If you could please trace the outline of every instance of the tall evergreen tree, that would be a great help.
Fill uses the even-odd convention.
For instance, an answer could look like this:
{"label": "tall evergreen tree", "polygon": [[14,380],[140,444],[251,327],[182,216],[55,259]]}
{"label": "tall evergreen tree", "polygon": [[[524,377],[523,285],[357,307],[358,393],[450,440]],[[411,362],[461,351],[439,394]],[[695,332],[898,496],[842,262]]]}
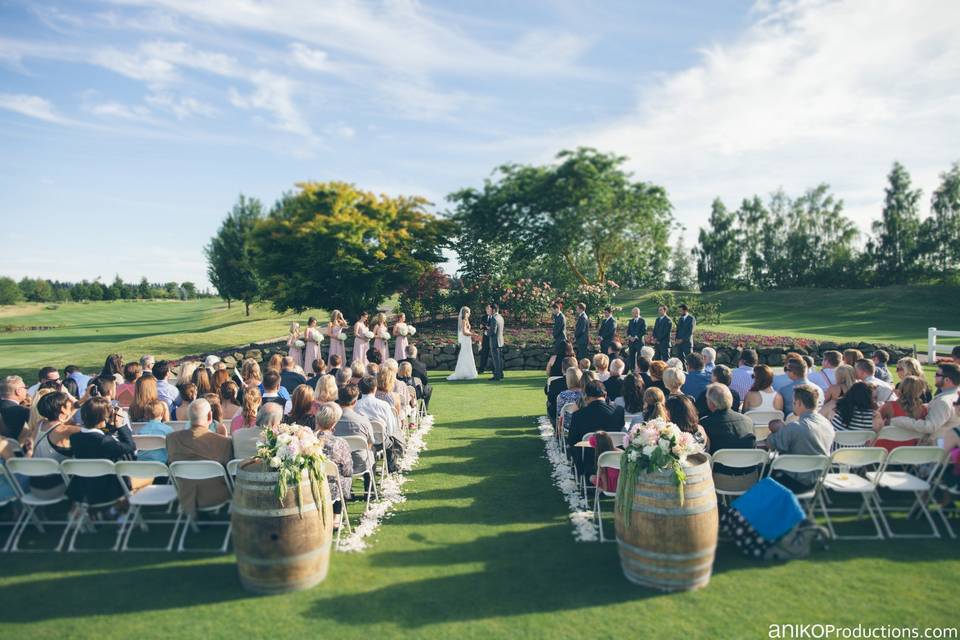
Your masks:
{"label": "tall evergreen tree", "polygon": [[667,280],[667,287],[674,290],[689,291],[696,288],[696,280],[694,274],[693,262],[695,253],[686,247],[684,234],[680,233],[670,256],[670,265]]}
{"label": "tall evergreen tree", "polygon": [[921,196],[921,189],[911,189],[911,178],[907,171],[899,162],[895,162],[889,175],[884,206],[880,220],[874,222],[872,227],[875,237],[870,246],[876,273],[876,283],[880,285],[907,283],[916,270],[914,261],[918,255],[918,242],[920,223],[918,207]]}
{"label": "tall evergreen tree", "polygon": [[933,193],[931,205],[932,213],[928,232],[922,235],[929,243],[929,253],[931,260],[931,269],[938,278],[945,281],[955,277],[960,266],[960,161],[953,164],[949,170],[940,175],[941,183]]}
{"label": "tall evergreen tree", "polygon": [[252,233],[255,225],[263,216],[263,206],[257,198],[247,198],[241,194],[237,202],[205,249],[205,253],[208,260],[208,276],[222,297],[228,301],[232,299],[244,302],[246,315],[250,315],[250,305],[260,297],[260,283],[254,267],[251,250],[252,244]]}
{"label": "tall evergreen tree", "polygon": [[708,229],[701,228],[698,237],[699,243],[697,273],[697,277],[701,291],[731,289],[736,285],[741,263],[741,254],[735,215],[728,211],[720,199],[713,200]]}

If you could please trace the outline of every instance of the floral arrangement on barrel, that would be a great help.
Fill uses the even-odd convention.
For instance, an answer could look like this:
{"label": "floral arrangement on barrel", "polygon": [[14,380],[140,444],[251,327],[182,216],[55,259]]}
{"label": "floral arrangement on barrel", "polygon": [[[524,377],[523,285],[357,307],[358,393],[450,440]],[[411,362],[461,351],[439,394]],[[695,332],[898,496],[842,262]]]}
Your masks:
{"label": "floral arrangement on barrel", "polygon": [[276,493],[278,501],[282,502],[292,484],[294,490],[301,519],[304,499],[300,490],[300,482],[304,470],[308,472],[311,491],[316,504],[321,504],[321,496],[329,491],[323,470],[325,461],[322,444],[311,428],[296,424],[283,424],[263,429],[261,439],[257,443],[257,452],[253,459],[261,461],[278,474]]}
{"label": "floral arrangement on barrel", "polygon": [[617,504],[623,517],[628,517],[632,510],[638,476],[642,473],[652,473],[668,469],[672,470],[675,482],[678,487],[681,506],[684,500],[683,488],[686,477],[683,466],[688,456],[703,452],[703,445],[697,442],[692,434],[681,431],[677,425],[660,418],[630,427],[624,438],[624,452],[621,458],[621,469],[617,491]]}

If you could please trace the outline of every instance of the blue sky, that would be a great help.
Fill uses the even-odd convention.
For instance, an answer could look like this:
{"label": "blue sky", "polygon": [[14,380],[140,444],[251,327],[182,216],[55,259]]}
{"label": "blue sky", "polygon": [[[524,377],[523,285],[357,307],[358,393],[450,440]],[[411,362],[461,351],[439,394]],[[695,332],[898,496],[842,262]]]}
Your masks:
{"label": "blue sky", "polygon": [[202,248],[240,192],[271,202],[300,180],[347,180],[372,191],[426,195],[442,210],[447,192],[479,183],[501,162],[547,162],[558,150],[583,144],[625,154],[636,177],[665,185],[690,241],[718,195],[734,208],[741,198],[782,187],[792,194],[826,180],[864,229],[880,210],[886,173],[894,159],[904,162],[924,191],[924,212],[939,174],[960,156],[960,4],[951,2],[852,2],[501,2],[349,2],[218,0],[129,0],[55,3],[0,0],[0,213],[6,237],[2,273],[76,280],[99,276],[206,282]]}

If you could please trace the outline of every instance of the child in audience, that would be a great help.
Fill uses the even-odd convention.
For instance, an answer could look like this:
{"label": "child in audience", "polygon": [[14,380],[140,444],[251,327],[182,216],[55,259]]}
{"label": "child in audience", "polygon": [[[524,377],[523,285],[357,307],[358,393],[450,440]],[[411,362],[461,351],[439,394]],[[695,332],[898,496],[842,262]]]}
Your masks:
{"label": "child in audience", "polygon": [[[600,474],[590,476],[590,480],[593,485],[604,491],[612,492],[616,491],[619,474],[619,470],[611,468],[604,468]],[[604,431],[598,431],[593,435],[588,438],[589,445],[594,448],[594,452],[597,460],[603,452],[618,451],[610,435]]]}
{"label": "child in audience", "polygon": [[[174,430],[164,422],[169,419],[169,407],[158,399],[150,402],[145,406],[146,417],[150,419],[139,431],[139,435],[155,435],[166,436]],[[155,461],[167,464],[167,453],[165,447],[154,450],[144,451],[137,449],[137,459],[144,461]]]}

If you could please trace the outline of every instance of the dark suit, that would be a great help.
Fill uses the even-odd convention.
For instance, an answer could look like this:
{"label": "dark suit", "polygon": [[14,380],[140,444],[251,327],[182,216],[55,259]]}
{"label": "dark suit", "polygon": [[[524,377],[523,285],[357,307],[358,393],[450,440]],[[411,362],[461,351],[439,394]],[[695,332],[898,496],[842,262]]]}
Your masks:
{"label": "dark suit", "polygon": [[556,401],[558,396],[562,391],[567,390],[567,384],[564,376],[560,376],[545,386],[545,393],[547,397],[546,405],[548,415],[553,423],[555,423],[557,410]]}
{"label": "dark suit", "polygon": [[406,362],[411,364],[413,377],[419,379],[422,385],[423,400],[428,408],[432,392],[432,388],[429,383],[426,365],[421,360],[410,358],[406,358],[400,362]]}
{"label": "dark suit", "polygon": [[561,312],[554,315],[554,318],[552,334],[555,349],[555,353],[566,343],[566,319],[563,313]]}
{"label": "dark suit", "polygon": [[[706,399],[706,392],[705,390],[697,396],[695,404],[696,407],[701,420],[710,414]],[[737,391],[730,389],[733,400],[731,408],[735,411],[739,412],[741,405],[741,399]]]}
{"label": "dark suit", "polygon": [[575,327],[575,335],[574,339],[577,358],[581,359],[589,356],[589,320],[585,312],[578,315]]}
{"label": "dark suit", "polygon": [[[754,449],[756,440],[753,423],[749,417],[726,408],[709,415],[701,423],[710,441],[710,454],[722,449]],[[715,465],[714,472],[730,475],[744,475],[752,472],[752,469],[732,469],[719,465]]]}
{"label": "dark suit", "polygon": [[288,370],[280,372],[281,386],[284,388],[292,395],[295,389],[302,384],[306,384],[307,382],[304,376],[292,370]]}
{"label": "dark suit", "polygon": [[575,465],[580,472],[589,475],[593,473],[595,468],[595,456],[592,449],[580,449],[574,445],[581,440],[585,434],[595,431],[602,430],[610,432],[622,432],[624,425],[624,408],[612,404],[601,399],[590,403],[573,413],[566,439],[568,450],[573,459]]}
{"label": "dark suit", "polygon": [[633,370],[637,358],[643,345],[643,341],[647,331],[646,321],[641,317],[637,318],[631,318],[627,326],[628,350],[627,366],[629,370]]}
{"label": "dark suit", "polygon": [[[77,459],[106,459],[114,461],[135,459],[136,446],[129,427],[125,426],[111,434],[95,431],[73,433],[69,439],[73,457]],[[96,477],[76,477],[69,483],[67,493],[74,501],[85,501],[89,504],[109,502],[123,496],[123,491],[116,476],[98,476]]]}
{"label": "dark suit", "polygon": [[612,315],[604,320],[603,320],[598,331],[598,334],[600,338],[600,351],[605,354],[609,351],[610,347],[614,340],[616,333],[616,320]]}
{"label": "dark suit", "polygon": [[695,318],[688,313],[688,314],[679,318],[677,322],[676,338],[677,342],[677,350],[680,358],[684,358],[692,351],[693,337],[696,324]]}
{"label": "dark suit", "polygon": [[18,439],[25,424],[28,420],[30,416],[30,409],[26,408],[11,400],[0,400],[0,417],[2,417],[4,429],[0,430],[0,436],[2,436],[14,439]]}
{"label": "dark suit", "polygon": [[653,337],[655,341],[655,359],[665,361],[670,358],[671,337],[673,326],[672,321],[669,316],[657,317],[653,330]]}
{"label": "dark suit", "polygon": [[479,355],[478,374],[482,374],[487,366],[489,355],[489,339],[487,333],[487,329],[490,323],[490,316],[484,315],[481,320],[480,331],[482,338],[481,346]]}
{"label": "dark suit", "polygon": [[611,376],[605,381],[603,383],[606,390],[608,399],[612,402],[622,395],[623,383],[623,377],[619,376]]}

